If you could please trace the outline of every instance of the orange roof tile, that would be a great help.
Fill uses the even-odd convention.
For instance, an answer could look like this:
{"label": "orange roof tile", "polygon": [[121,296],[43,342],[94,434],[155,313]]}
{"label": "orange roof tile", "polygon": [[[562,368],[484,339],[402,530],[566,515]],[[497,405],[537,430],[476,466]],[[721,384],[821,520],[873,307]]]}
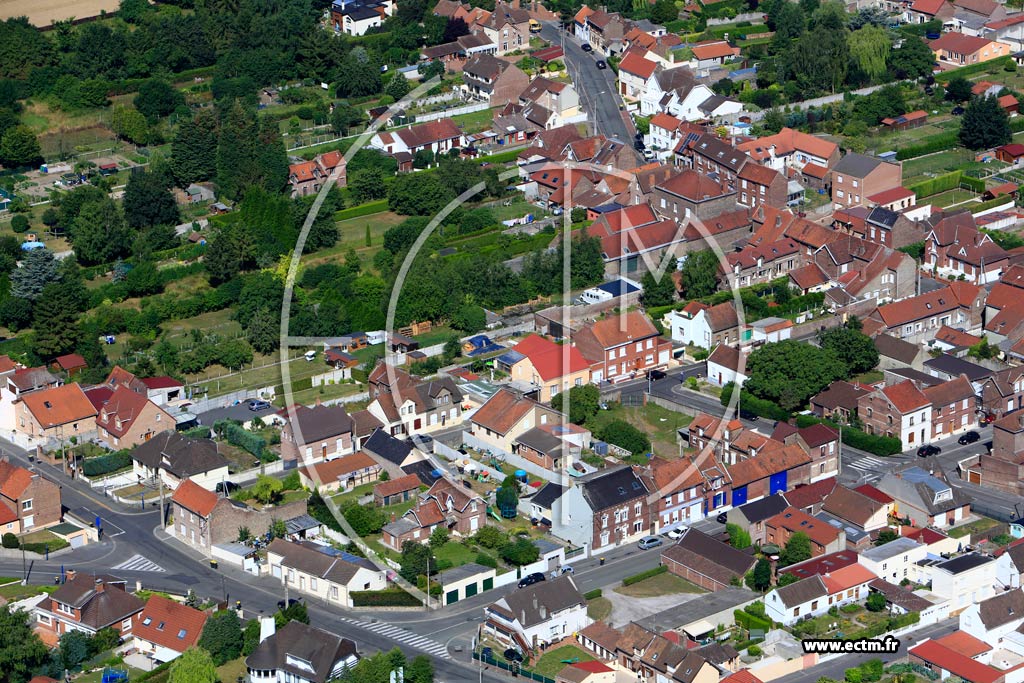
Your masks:
{"label": "orange roof tile", "polygon": [[207,619],[207,614],[201,611],[167,598],[155,594],[150,597],[142,611],[134,615],[132,632],[135,637],[176,652],[181,653],[197,644]]}
{"label": "orange roof tile", "polygon": [[193,512],[203,517],[208,517],[216,505],[218,498],[216,494],[198,485],[190,479],[185,479],[179,484],[171,498],[172,501]]}
{"label": "orange roof tile", "polygon": [[22,396],[22,401],[42,428],[47,429],[81,420],[86,420],[94,417],[98,413],[77,382],[29,393]]}
{"label": "orange roof tile", "polygon": [[906,413],[929,406],[930,402],[923,392],[910,380],[906,380],[897,384],[886,387],[880,390],[888,399],[901,413]]}
{"label": "orange roof tile", "polygon": [[12,500],[17,500],[24,492],[31,483],[32,475],[30,471],[11,462],[7,458],[0,461],[0,495]]}
{"label": "orange roof tile", "polygon": [[863,565],[858,563],[852,564],[831,572],[823,576],[822,579],[828,589],[830,594],[835,594],[875,580],[877,576]]}

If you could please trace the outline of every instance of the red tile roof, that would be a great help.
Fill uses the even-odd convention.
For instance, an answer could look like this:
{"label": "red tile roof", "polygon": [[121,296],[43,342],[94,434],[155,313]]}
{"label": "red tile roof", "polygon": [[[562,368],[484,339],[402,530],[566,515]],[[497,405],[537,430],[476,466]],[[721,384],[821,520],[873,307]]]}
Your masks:
{"label": "red tile roof", "polygon": [[365,469],[379,468],[378,464],[366,453],[361,451],[325,462],[317,463],[309,467],[301,468],[306,477],[320,483],[336,482],[347,475],[355,473]]}
{"label": "red tile roof", "polygon": [[866,567],[858,563],[849,565],[828,573],[821,577],[831,596],[874,580],[878,577]]}
{"label": "red tile roof", "polygon": [[782,569],[779,573],[787,573],[802,578],[834,572],[844,567],[858,564],[858,554],[850,550],[844,550],[838,552],[820,556]]}
{"label": "red tile roof", "polygon": [[710,41],[696,44],[691,49],[694,56],[699,60],[717,59],[726,57],[733,56],[739,53],[739,49],[733,47],[727,42],[723,40],[721,41]]}
{"label": "red tile roof", "polygon": [[854,490],[865,495],[870,498],[878,502],[885,504],[890,504],[894,502],[894,499],[875,487],[869,484],[865,484],[855,488]]}
{"label": "red tile roof", "polygon": [[159,595],[152,595],[141,612],[137,613],[133,618],[132,634],[136,637],[176,652],[181,653],[197,644],[208,615],[201,611]]}
{"label": "red tile roof", "polygon": [[934,640],[929,640],[911,649],[909,653],[970,683],[996,683],[1003,679],[1003,673],[991,667],[975,661]]}
{"label": "red tile roof", "polygon": [[989,644],[979,639],[964,631],[957,630],[945,636],[935,639],[935,642],[939,643],[967,657],[973,658],[993,649]]}
{"label": "red tile roof", "polygon": [[605,349],[648,338],[659,336],[659,332],[647,316],[638,311],[630,311],[623,316],[613,315],[592,324],[586,328]]}
{"label": "red tile roof", "polygon": [[419,477],[415,474],[410,474],[405,476],[379,483],[375,485],[373,491],[375,496],[387,497],[395,495],[406,491],[417,490],[421,483]]}
{"label": "red tile roof", "polygon": [[79,385],[76,383],[54,387],[26,394],[21,398],[24,404],[32,414],[43,429],[47,429],[72,422],[93,418],[96,414],[96,410]]}
{"label": "red tile roof", "polygon": [[17,500],[24,492],[30,484],[32,479],[32,473],[28,470],[13,463],[6,459],[0,460],[0,495],[12,500]]}
{"label": "red tile roof", "polygon": [[304,182],[314,180],[319,169],[316,163],[312,161],[289,165],[289,177],[294,177],[294,182]]}
{"label": "red tile roof", "polygon": [[762,683],[761,679],[752,673],[748,669],[744,669],[731,674],[720,681],[720,683]]}
{"label": "red tile roof", "polygon": [[647,59],[635,52],[631,51],[627,51],[626,55],[619,64],[619,70],[638,76],[646,80],[653,74],[657,66],[655,62]]}
{"label": "red tile roof", "polygon": [[590,660],[592,661],[580,662],[576,662],[569,665],[573,667],[589,673],[604,673],[613,671],[613,669],[598,660]]}
{"label": "red tile roof", "polygon": [[905,381],[881,389],[881,393],[893,404],[900,413],[906,413],[923,408],[931,404],[923,392],[910,380]]}
{"label": "red tile roof", "polygon": [[141,378],[141,382],[149,389],[159,389],[181,387],[185,386],[180,381],[168,376],[155,376],[157,377]]}
{"label": "red tile roof", "polygon": [[830,477],[810,484],[798,486],[792,490],[788,491],[783,494],[786,500],[791,506],[802,509],[812,506],[821,502],[835,489],[837,482],[836,477]]}
{"label": "red tile roof", "polygon": [[650,118],[650,123],[651,126],[669,130],[676,130],[680,124],[680,120],[675,117],[663,112],[659,112]]}
{"label": "red tile roof", "polygon": [[842,531],[792,506],[765,522],[766,526],[777,529],[784,528],[791,533],[802,532],[806,534],[810,540],[823,546],[835,542]]}
{"label": "red tile roof", "polygon": [[988,39],[964,34],[956,32],[949,32],[944,34],[937,39],[930,42],[929,46],[934,52],[945,51],[960,55],[969,56],[981,50],[994,41]]}
{"label": "red tile roof", "polygon": [[905,187],[895,187],[873,195],[866,198],[871,202],[881,205],[890,204],[915,195],[914,193]]}
{"label": "red tile roof", "polygon": [[84,358],[78,354],[68,354],[56,357],[56,362],[60,368],[67,371],[87,367],[87,364]]}
{"label": "red tile roof", "polygon": [[913,11],[933,16],[939,12],[945,3],[945,0],[914,0],[910,8]]}
{"label": "red tile roof", "polygon": [[578,349],[570,344],[559,345],[546,338],[536,334],[532,334],[517,343],[513,349],[527,357],[533,365],[541,379],[547,382],[567,375],[586,370],[590,364],[583,356]]}
{"label": "red tile roof", "polygon": [[185,508],[203,517],[208,517],[219,499],[216,494],[201,487],[190,479],[185,479],[178,486],[172,496],[171,500]]}

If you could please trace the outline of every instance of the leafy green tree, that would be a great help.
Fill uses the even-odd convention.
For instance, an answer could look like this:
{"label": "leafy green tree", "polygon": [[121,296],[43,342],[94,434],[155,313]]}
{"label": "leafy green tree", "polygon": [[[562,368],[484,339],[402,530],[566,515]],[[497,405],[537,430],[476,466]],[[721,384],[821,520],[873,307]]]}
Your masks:
{"label": "leafy green tree", "polygon": [[434,679],[434,670],[432,661],[427,655],[418,655],[408,662],[404,670],[404,681],[411,683],[433,683]]}
{"label": "leafy green tree", "polygon": [[147,0],[120,0],[118,11],[118,18],[122,19],[130,24],[140,24],[146,15],[155,9],[150,6]]}
{"label": "leafy green tree", "polygon": [[402,174],[395,178],[388,190],[387,195],[389,208],[397,214],[409,216],[431,216],[437,213],[455,197],[447,183],[442,183],[436,174],[431,173]]}
{"label": "leafy green tree", "polygon": [[846,364],[848,374],[853,375],[863,373],[873,369],[877,366],[879,358],[878,352],[872,339],[868,337],[861,332],[844,326],[821,331],[818,336],[819,344],[823,349],[832,351],[839,360]]}
{"label": "leafy green tree", "polygon": [[99,630],[91,639],[90,646],[90,657],[109,651],[116,647],[121,641],[120,633],[112,627],[107,627]]}
{"label": "leafy green tree", "polygon": [[58,650],[61,662],[63,668],[74,671],[90,657],[90,635],[83,631],[73,630],[65,633],[61,636]]}
{"label": "leafy green tree", "polygon": [[182,94],[167,82],[159,79],[148,79],[142,83],[133,102],[135,107],[148,121],[153,122],[159,118],[166,116],[175,111],[177,107],[184,105],[184,98]]}
{"label": "leafy green tree", "polygon": [[919,36],[906,36],[900,49],[894,49],[890,52],[888,60],[890,69],[896,78],[909,78],[914,79],[929,75],[932,70],[934,62],[934,54],[931,49]]}
{"label": "leafy green tree", "polygon": [[60,272],[59,265],[52,253],[46,249],[35,249],[25,253],[21,261],[21,265],[10,274],[11,284],[10,294],[14,297],[32,301],[36,300],[47,285],[60,279]]}
{"label": "leafy green tree", "polygon": [[1009,143],[1012,138],[1012,134],[1007,113],[999,104],[997,97],[993,96],[975,97],[968,106],[961,120],[959,139],[963,146],[973,150],[990,148]]}
{"label": "leafy green tree", "polygon": [[886,73],[888,59],[891,49],[891,41],[886,30],[882,27],[872,24],[868,24],[850,33],[848,40],[850,53],[857,66],[872,80],[878,79]]}
{"label": "leafy green tree", "polygon": [[650,7],[650,20],[657,24],[665,24],[676,20],[679,16],[679,10],[673,0],[658,0]]}
{"label": "leafy green tree", "polygon": [[12,610],[8,604],[0,607],[0,669],[11,683],[27,683],[33,672],[47,660],[48,650],[30,625],[28,615],[22,610]]}
{"label": "leafy green tree", "polygon": [[737,549],[744,549],[750,547],[751,543],[751,538],[749,532],[738,525],[731,523],[726,523],[726,530],[729,536],[729,542],[731,546]]}
{"label": "leafy green tree", "polygon": [[778,576],[776,583],[777,587],[783,587],[790,584],[794,583],[799,580],[798,577],[792,574],[785,573]]}
{"label": "leafy green tree", "polygon": [[947,82],[945,89],[945,98],[950,101],[959,103],[969,101],[972,97],[972,82],[961,76],[955,76]]}
{"label": "leafy green tree", "polygon": [[33,165],[42,160],[41,148],[35,135],[27,126],[19,125],[7,129],[0,140],[0,159],[5,165],[15,167]]}
{"label": "leafy green tree", "polygon": [[371,505],[350,505],[342,511],[345,518],[359,536],[363,537],[380,532],[387,520],[385,513],[381,510]]}
{"label": "leafy green tree", "polygon": [[872,591],[869,595],[866,601],[865,605],[868,611],[875,612],[880,612],[886,609],[887,603],[885,595],[879,592]]}
{"label": "leafy green tree", "polygon": [[216,158],[217,176],[217,184],[222,194],[230,198],[237,198],[241,196],[245,188],[254,183],[254,179],[259,176],[256,161],[258,155],[259,127],[255,114],[236,99],[224,112],[218,141]]}
{"label": "leafy green tree", "polygon": [[232,227],[222,227],[215,230],[212,235],[205,253],[204,263],[208,276],[210,284],[214,286],[234,280],[240,271],[243,257],[240,242]]}
{"label": "leafy green tree", "polygon": [[34,307],[34,350],[42,359],[51,360],[58,356],[73,352],[79,341],[79,330],[77,326],[78,314],[71,292],[61,283],[51,283],[44,288]]}
{"label": "leafy green tree", "polygon": [[245,657],[251,654],[255,650],[259,643],[260,630],[260,622],[258,618],[253,618],[247,622],[243,631],[243,642],[241,650],[241,655]]}
{"label": "leafy green tree", "polygon": [[967,355],[972,358],[983,359],[990,359],[995,357],[999,354],[999,350],[998,346],[994,346],[989,344],[987,336],[984,336],[980,341],[973,345],[968,350]]}
{"label": "leafy green tree", "polygon": [[486,525],[477,530],[472,539],[482,547],[490,549],[496,549],[508,542],[508,536],[503,530],[495,526]]}
{"label": "leafy green tree", "polygon": [[499,551],[502,558],[511,564],[521,566],[535,562],[539,556],[539,549],[526,537],[520,536],[503,546]]}
{"label": "leafy green tree", "polygon": [[762,558],[756,564],[747,581],[748,587],[756,591],[764,592],[771,586],[772,570],[770,561],[766,559]]}
{"label": "leafy green tree", "polygon": [[131,269],[125,278],[125,286],[129,296],[140,297],[152,295],[161,292],[162,286],[157,266],[151,261],[144,261]]}
{"label": "leafy green tree", "polygon": [[192,183],[209,180],[215,177],[217,169],[218,125],[216,114],[211,110],[206,109],[198,111],[193,118],[184,120],[179,126],[178,131],[172,143],[171,154],[171,164],[174,176],[179,186],[186,187]]}
{"label": "leafy green tree", "polygon": [[507,475],[496,493],[495,501],[500,510],[515,510],[518,504],[519,498],[519,494],[518,483],[513,475]]}
{"label": "leafy green tree", "polygon": [[333,132],[338,135],[343,135],[347,134],[350,128],[361,120],[360,112],[350,105],[343,103],[337,103],[330,115],[330,122]]}
{"label": "leafy green tree", "polygon": [[[656,277],[654,273],[649,271],[645,273],[641,281],[642,289],[642,303],[647,308],[671,305],[674,301],[676,293],[675,283],[672,276],[674,269],[668,266],[660,276]],[[675,260],[670,255],[665,258]]]}
{"label": "leafy green tree", "polygon": [[598,412],[600,401],[600,393],[597,387],[591,384],[570,387],[568,392],[562,392],[551,398],[551,407],[565,414],[565,398],[569,398],[568,413],[568,420],[575,424],[584,424]]}
{"label": "leafy green tree", "polygon": [[262,474],[257,477],[257,481],[251,488],[251,492],[254,498],[259,502],[265,505],[271,504],[280,498],[283,488],[282,482],[275,478]]}
{"label": "leafy green tree", "polygon": [[125,188],[124,201],[124,213],[127,224],[133,228],[142,229],[160,225],[174,225],[178,223],[180,216],[175,199],[169,188],[157,174],[152,172],[133,173],[129,178]]}
{"label": "leafy green tree", "polygon": [[396,102],[402,99],[411,89],[408,79],[401,73],[396,71],[392,77],[388,81],[384,88],[384,94],[391,96]]}
{"label": "leafy green tree", "polygon": [[281,627],[291,621],[296,621],[308,625],[310,621],[307,607],[304,603],[296,602],[289,605],[277,613],[282,619]]}
{"label": "leafy green tree", "polygon": [[352,50],[340,69],[335,84],[336,93],[339,98],[358,97],[375,94],[381,92],[381,86],[380,65],[369,57],[366,51],[360,48]]}
{"label": "leafy green tree", "polygon": [[896,532],[889,528],[885,528],[880,531],[875,541],[875,545],[878,546],[884,545],[897,539],[899,536]]}
{"label": "leafy green tree", "polygon": [[356,204],[360,204],[381,199],[387,196],[387,188],[384,173],[378,168],[367,168],[353,173],[348,182],[348,188]]}
{"label": "leafy green tree", "polygon": [[101,202],[108,197],[105,191],[93,185],[81,185],[69,193],[58,195],[59,201],[57,227],[71,235],[73,231],[75,222],[84,206],[91,203]]}
{"label": "leafy green tree", "polygon": [[20,213],[12,217],[10,224],[11,228],[14,232],[19,234],[24,233],[29,229],[30,225],[28,218]]}
{"label": "leafy green tree", "polygon": [[429,545],[433,548],[439,548],[444,545],[449,541],[450,533],[448,528],[443,525],[437,525],[429,537]]}
{"label": "leafy green tree", "polygon": [[268,529],[268,533],[271,539],[280,538],[284,538],[287,534],[287,527],[285,521],[281,519],[276,518],[272,519]]}
{"label": "leafy green tree", "polygon": [[98,202],[86,204],[75,221],[71,239],[77,259],[84,265],[91,265],[110,262],[128,253],[130,244],[128,227],[121,211],[114,201],[108,198]]}
{"label": "leafy green tree", "polygon": [[402,546],[399,573],[407,581],[415,583],[418,576],[427,574],[428,565],[435,568],[436,562],[429,546],[413,541],[405,541]]}
{"label": "leafy green tree", "polygon": [[749,379],[744,385],[745,389],[755,396],[775,402],[784,409],[790,411],[798,409],[805,404],[810,397],[818,393],[832,382],[845,376],[847,367],[832,351],[794,340],[784,340],[780,342],[766,344],[754,350],[748,358],[746,368]]}
{"label": "leafy green tree", "polygon": [[26,299],[11,296],[4,300],[0,304],[0,323],[7,327],[13,332],[17,332],[31,325],[33,314],[33,306],[31,301]]}
{"label": "leafy green tree", "polygon": [[681,267],[680,288],[687,299],[694,299],[704,297],[714,293],[718,288],[718,274],[720,266],[716,254],[709,249],[688,253]]}
{"label": "leafy green tree", "polygon": [[111,129],[118,137],[139,145],[144,145],[148,143],[150,135],[148,123],[145,116],[137,110],[125,107],[118,107],[111,113],[110,124]]}
{"label": "leafy green tree", "polygon": [[635,456],[642,455],[650,451],[651,443],[647,435],[628,422],[620,419],[611,421],[600,430],[600,436],[602,440],[628,450]]}
{"label": "leafy green tree", "polygon": [[201,647],[197,648],[189,648],[173,661],[170,668],[168,679],[169,683],[218,683],[219,679],[214,661],[209,652]]}
{"label": "leafy green tree", "polygon": [[275,320],[268,307],[260,307],[248,321],[246,328],[246,338],[255,350],[263,354],[268,354],[277,349],[280,342],[280,323]]}
{"label": "leafy green tree", "polygon": [[226,662],[237,658],[240,654],[243,640],[241,623],[236,613],[232,610],[223,610],[209,617],[203,629],[198,645],[209,653],[215,666],[220,666]]}
{"label": "leafy green tree", "polygon": [[435,155],[432,150],[425,148],[417,151],[413,159],[413,167],[417,169],[426,169],[435,163]]}
{"label": "leafy green tree", "polygon": [[803,532],[799,531],[791,535],[787,543],[780,556],[780,563],[784,566],[791,565],[811,558],[812,554],[810,540],[808,536]]}
{"label": "leafy green tree", "polygon": [[464,302],[453,315],[451,322],[452,327],[468,334],[478,332],[486,327],[486,315],[483,308],[471,302]]}

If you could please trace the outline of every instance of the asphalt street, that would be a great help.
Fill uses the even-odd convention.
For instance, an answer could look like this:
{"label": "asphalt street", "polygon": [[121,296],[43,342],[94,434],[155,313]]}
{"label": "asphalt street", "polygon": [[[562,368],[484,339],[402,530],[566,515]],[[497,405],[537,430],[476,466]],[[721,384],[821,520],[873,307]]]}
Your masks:
{"label": "asphalt street", "polygon": [[549,43],[562,46],[565,53],[564,59],[594,132],[630,145],[633,141],[634,131],[631,120],[620,107],[621,100],[617,93],[615,72],[611,68],[601,69],[597,68],[597,61],[605,58],[582,50],[580,42],[569,32],[563,32],[557,22],[544,22],[540,36]]}

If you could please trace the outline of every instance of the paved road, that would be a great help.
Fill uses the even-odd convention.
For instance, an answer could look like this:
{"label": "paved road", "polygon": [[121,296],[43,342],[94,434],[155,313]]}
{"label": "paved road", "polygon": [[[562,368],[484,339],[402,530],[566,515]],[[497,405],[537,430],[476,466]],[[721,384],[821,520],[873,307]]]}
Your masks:
{"label": "paved road", "polygon": [[617,92],[615,72],[611,69],[597,69],[597,61],[603,57],[584,52],[576,38],[570,33],[562,33],[558,22],[544,22],[540,37],[553,45],[561,45],[565,53],[564,61],[595,133],[619,140],[628,145],[632,144],[635,131],[627,114],[620,108],[621,100]]}
{"label": "paved road", "polygon": [[935,624],[924,627],[902,637],[900,649],[894,653],[866,654],[847,654],[821,663],[811,668],[776,679],[777,683],[814,683],[823,677],[839,681],[843,681],[845,671],[871,659],[880,659],[887,664],[907,657],[907,650],[923,640],[940,638],[958,629],[959,624],[957,619],[948,619]]}

